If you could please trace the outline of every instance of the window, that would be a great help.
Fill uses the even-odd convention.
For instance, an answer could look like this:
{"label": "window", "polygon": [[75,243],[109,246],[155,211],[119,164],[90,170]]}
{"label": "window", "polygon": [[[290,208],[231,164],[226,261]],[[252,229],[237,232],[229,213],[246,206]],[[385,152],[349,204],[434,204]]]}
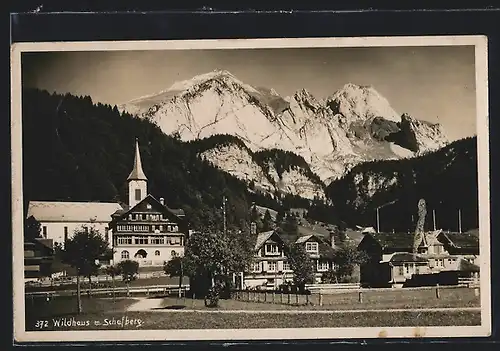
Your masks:
{"label": "window", "polygon": [[152,207],[150,203],[149,203],[146,205],[147,209],[152,209]]}
{"label": "window", "polygon": [[318,243],[316,242],[306,242],[306,251],[309,252],[318,252]]}
{"label": "window", "polygon": [[142,214],[142,220],[146,220],[147,219],[147,215],[146,214]]}
{"label": "window", "polygon": [[44,225],[42,229],[43,233],[43,237],[46,238],[47,238],[47,227],[45,226]]}
{"label": "window", "polygon": [[141,189],[135,189],[135,199],[136,201],[140,201],[141,199]]}
{"label": "window", "polygon": [[121,252],[121,258],[124,259],[129,259],[129,252],[125,250]]}
{"label": "window", "polygon": [[268,254],[279,254],[278,246],[275,244],[266,244],[265,249],[265,253]]}
{"label": "window", "polygon": [[404,275],[404,267],[403,266],[399,266],[399,275]]}
{"label": "window", "polygon": [[327,271],[329,268],[328,262],[326,261],[319,261],[317,265],[317,270],[320,271]]}
{"label": "window", "polygon": [[136,237],[135,240],[135,244],[144,245],[144,244],[148,244],[148,238],[146,237]]}
{"label": "window", "polygon": [[132,244],[132,237],[130,236],[125,236],[121,237],[118,237],[117,240],[116,239],[118,245],[129,244],[129,245]]}
{"label": "window", "polygon": [[68,228],[66,225],[64,228],[64,241],[65,243],[68,239]]}
{"label": "window", "polygon": [[160,251],[158,250],[155,251],[155,256],[160,256]]}
{"label": "window", "polygon": [[164,243],[164,238],[162,237],[153,237],[150,239],[150,243],[156,245],[163,245]]}
{"label": "window", "polygon": [[251,272],[259,272],[261,271],[261,267],[260,262],[254,262],[252,263],[250,268]]}
{"label": "window", "polygon": [[443,251],[441,246],[440,245],[436,245],[435,248],[435,253],[437,254],[441,254],[442,252]]}
{"label": "window", "polygon": [[405,274],[409,274],[410,272],[410,266],[409,264],[405,264],[404,267]]}
{"label": "window", "polygon": [[277,270],[277,262],[271,261],[269,262],[268,263],[268,271],[271,272],[276,272]]}
{"label": "window", "polygon": [[181,243],[180,238],[178,237],[171,237],[167,239],[167,244],[172,245],[180,245]]}
{"label": "window", "polygon": [[109,229],[107,226],[105,229],[105,241],[108,242],[109,240]]}
{"label": "window", "polygon": [[291,270],[289,262],[283,262],[283,271],[289,271]]}

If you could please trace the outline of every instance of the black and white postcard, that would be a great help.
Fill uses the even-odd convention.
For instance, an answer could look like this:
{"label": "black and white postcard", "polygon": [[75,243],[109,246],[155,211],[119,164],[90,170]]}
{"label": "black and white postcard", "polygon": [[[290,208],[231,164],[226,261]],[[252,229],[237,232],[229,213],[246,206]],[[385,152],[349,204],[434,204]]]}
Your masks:
{"label": "black and white postcard", "polygon": [[487,39],[482,36],[424,36],[336,38],[15,43],[11,51],[12,93],[12,189],[14,330],[16,341],[271,340],[489,336],[491,332],[487,69]]}

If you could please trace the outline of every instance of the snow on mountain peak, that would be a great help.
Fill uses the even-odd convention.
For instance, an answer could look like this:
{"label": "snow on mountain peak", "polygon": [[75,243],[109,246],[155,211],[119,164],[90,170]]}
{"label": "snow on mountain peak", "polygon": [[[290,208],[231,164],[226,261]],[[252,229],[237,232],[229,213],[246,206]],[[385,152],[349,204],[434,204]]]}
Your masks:
{"label": "snow on mountain peak", "polygon": [[[310,168],[323,182],[327,183],[344,175],[350,168],[363,161],[407,157],[438,148],[447,142],[440,126],[417,120],[406,115],[402,117],[392,108],[387,100],[372,87],[348,83],[328,98],[319,100],[306,89],[300,89],[290,97],[283,98],[273,89],[251,86],[242,82],[227,70],[215,70],[173,84],[168,90],[139,101],[135,101],[129,107],[142,117],[151,119],[167,134],[179,134],[182,140],[188,141],[223,134],[233,135],[241,139],[252,152],[274,148],[292,152],[300,156],[309,164]],[[221,167],[243,178],[261,178],[257,171],[248,169],[248,176],[236,169],[231,168],[237,157],[243,157],[240,152],[217,151],[204,153]],[[231,162],[224,160],[218,156],[229,157]],[[265,182],[259,181],[263,187],[269,187]],[[248,168],[241,163],[241,167]]]}
{"label": "snow on mountain peak", "polygon": [[226,70],[217,69],[210,72],[198,75],[186,80],[178,81],[173,84],[167,91],[173,92],[177,92],[188,91],[195,88],[200,85],[209,81],[217,81],[226,83],[228,85],[235,85],[240,86],[252,93],[257,93],[257,90],[249,85],[245,84],[231,73]]}
{"label": "snow on mountain peak", "polygon": [[341,114],[349,120],[364,119],[371,119],[377,117],[381,117],[396,122],[401,120],[400,115],[392,109],[387,99],[379,93],[371,86],[362,86],[351,83],[347,83],[339,90],[327,99],[327,103],[334,114]]}

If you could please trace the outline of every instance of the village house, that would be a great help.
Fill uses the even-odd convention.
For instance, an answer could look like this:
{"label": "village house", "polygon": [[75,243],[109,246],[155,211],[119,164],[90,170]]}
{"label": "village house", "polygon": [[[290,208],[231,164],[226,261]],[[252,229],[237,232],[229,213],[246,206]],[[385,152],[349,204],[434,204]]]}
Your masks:
{"label": "village house", "polygon": [[335,270],[335,265],[334,261],[335,255],[335,242],[334,235],[330,233],[330,242],[328,243],[323,236],[315,234],[310,234],[308,235],[299,237],[295,242],[295,244],[303,245],[313,263],[315,283],[321,283],[323,274],[330,270]]}
{"label": "village house", "polygon": [[243,277],[244,287],[249,288],[276,289],[285,282],[293,280],[293,273],[287,260],[286,253],[286,246],[284,241],[275,230],[258,233],[254,249],[256,254],[248,272],[244,272]]}
{"label": "village house", "polygon": [[417,252],[413,253],[414,233],[365,233],[364,237],[358,245],[358,249],[367,252],[370,261],[361,266],[361,284],[365,286],[377,287],[382,286],[391,286],[395,287],[425,284],[425,282],[445,283],[456,282],[458,277],[471,276],[479,273],[479,244],[477,235],[462,233],[446,233],[440,230],[424,233],[418,247]]}
{"label": "village house", "polygon": [[114,251],[113,260],[115,264],[124,260],[136,260],[140,266],[161,266],[176,256],[183,256],[185,243],[188,235],[188,226],[184,218],[184,213],[182,209],[171,209],[165,203],[163,197],[158,200],[147,192],[147,178],[142,168],[138,142],[136,140],[134,164],[128,179],[128,192],[129,196],[128,205],[117,210],[111,215],[112,219],[109,225],[113,232],[112,246]]}

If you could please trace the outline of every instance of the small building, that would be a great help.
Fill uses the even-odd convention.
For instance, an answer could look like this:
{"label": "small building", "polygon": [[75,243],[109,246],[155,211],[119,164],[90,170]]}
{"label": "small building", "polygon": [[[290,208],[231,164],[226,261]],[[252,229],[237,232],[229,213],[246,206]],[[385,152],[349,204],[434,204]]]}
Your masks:
{"label": "small building", "polygon": [[184,212],[180,209],[171,209],[165,203],[163,197],[158,200],[147,192],[147,178],[143,171],[138,142],[136,140],[134,164],[128,179],[129,204],[124,208],[120,208],[113,213],[109,226],[113,232],[112,246],[114,251],[113,260],[115,264],[124,260],[134,260],[138,262],[140,267],[149,266],[161,266],[175,256],[183,256],[185,243],[189,232],[187,223],[184,219]]}
{"label": "small building", "polygon": [[51,268],[53,260],[53,241],[50,239],[44,239],[40,238],[24,242],[24,272],[25,280],[36,280],[45,277],[50,277],[53,272]]}
{"label": "small building", "polygon": [[248,272],[244,272],[244,287],[248,288],[275,289],[285,282],[293,280],[293,273],[287,260],[286,253],[286,245],[284,241],[276,231],[267,231],[267,232],[258,233],[254,249],[255,251],[254,261],[252,263]]}

